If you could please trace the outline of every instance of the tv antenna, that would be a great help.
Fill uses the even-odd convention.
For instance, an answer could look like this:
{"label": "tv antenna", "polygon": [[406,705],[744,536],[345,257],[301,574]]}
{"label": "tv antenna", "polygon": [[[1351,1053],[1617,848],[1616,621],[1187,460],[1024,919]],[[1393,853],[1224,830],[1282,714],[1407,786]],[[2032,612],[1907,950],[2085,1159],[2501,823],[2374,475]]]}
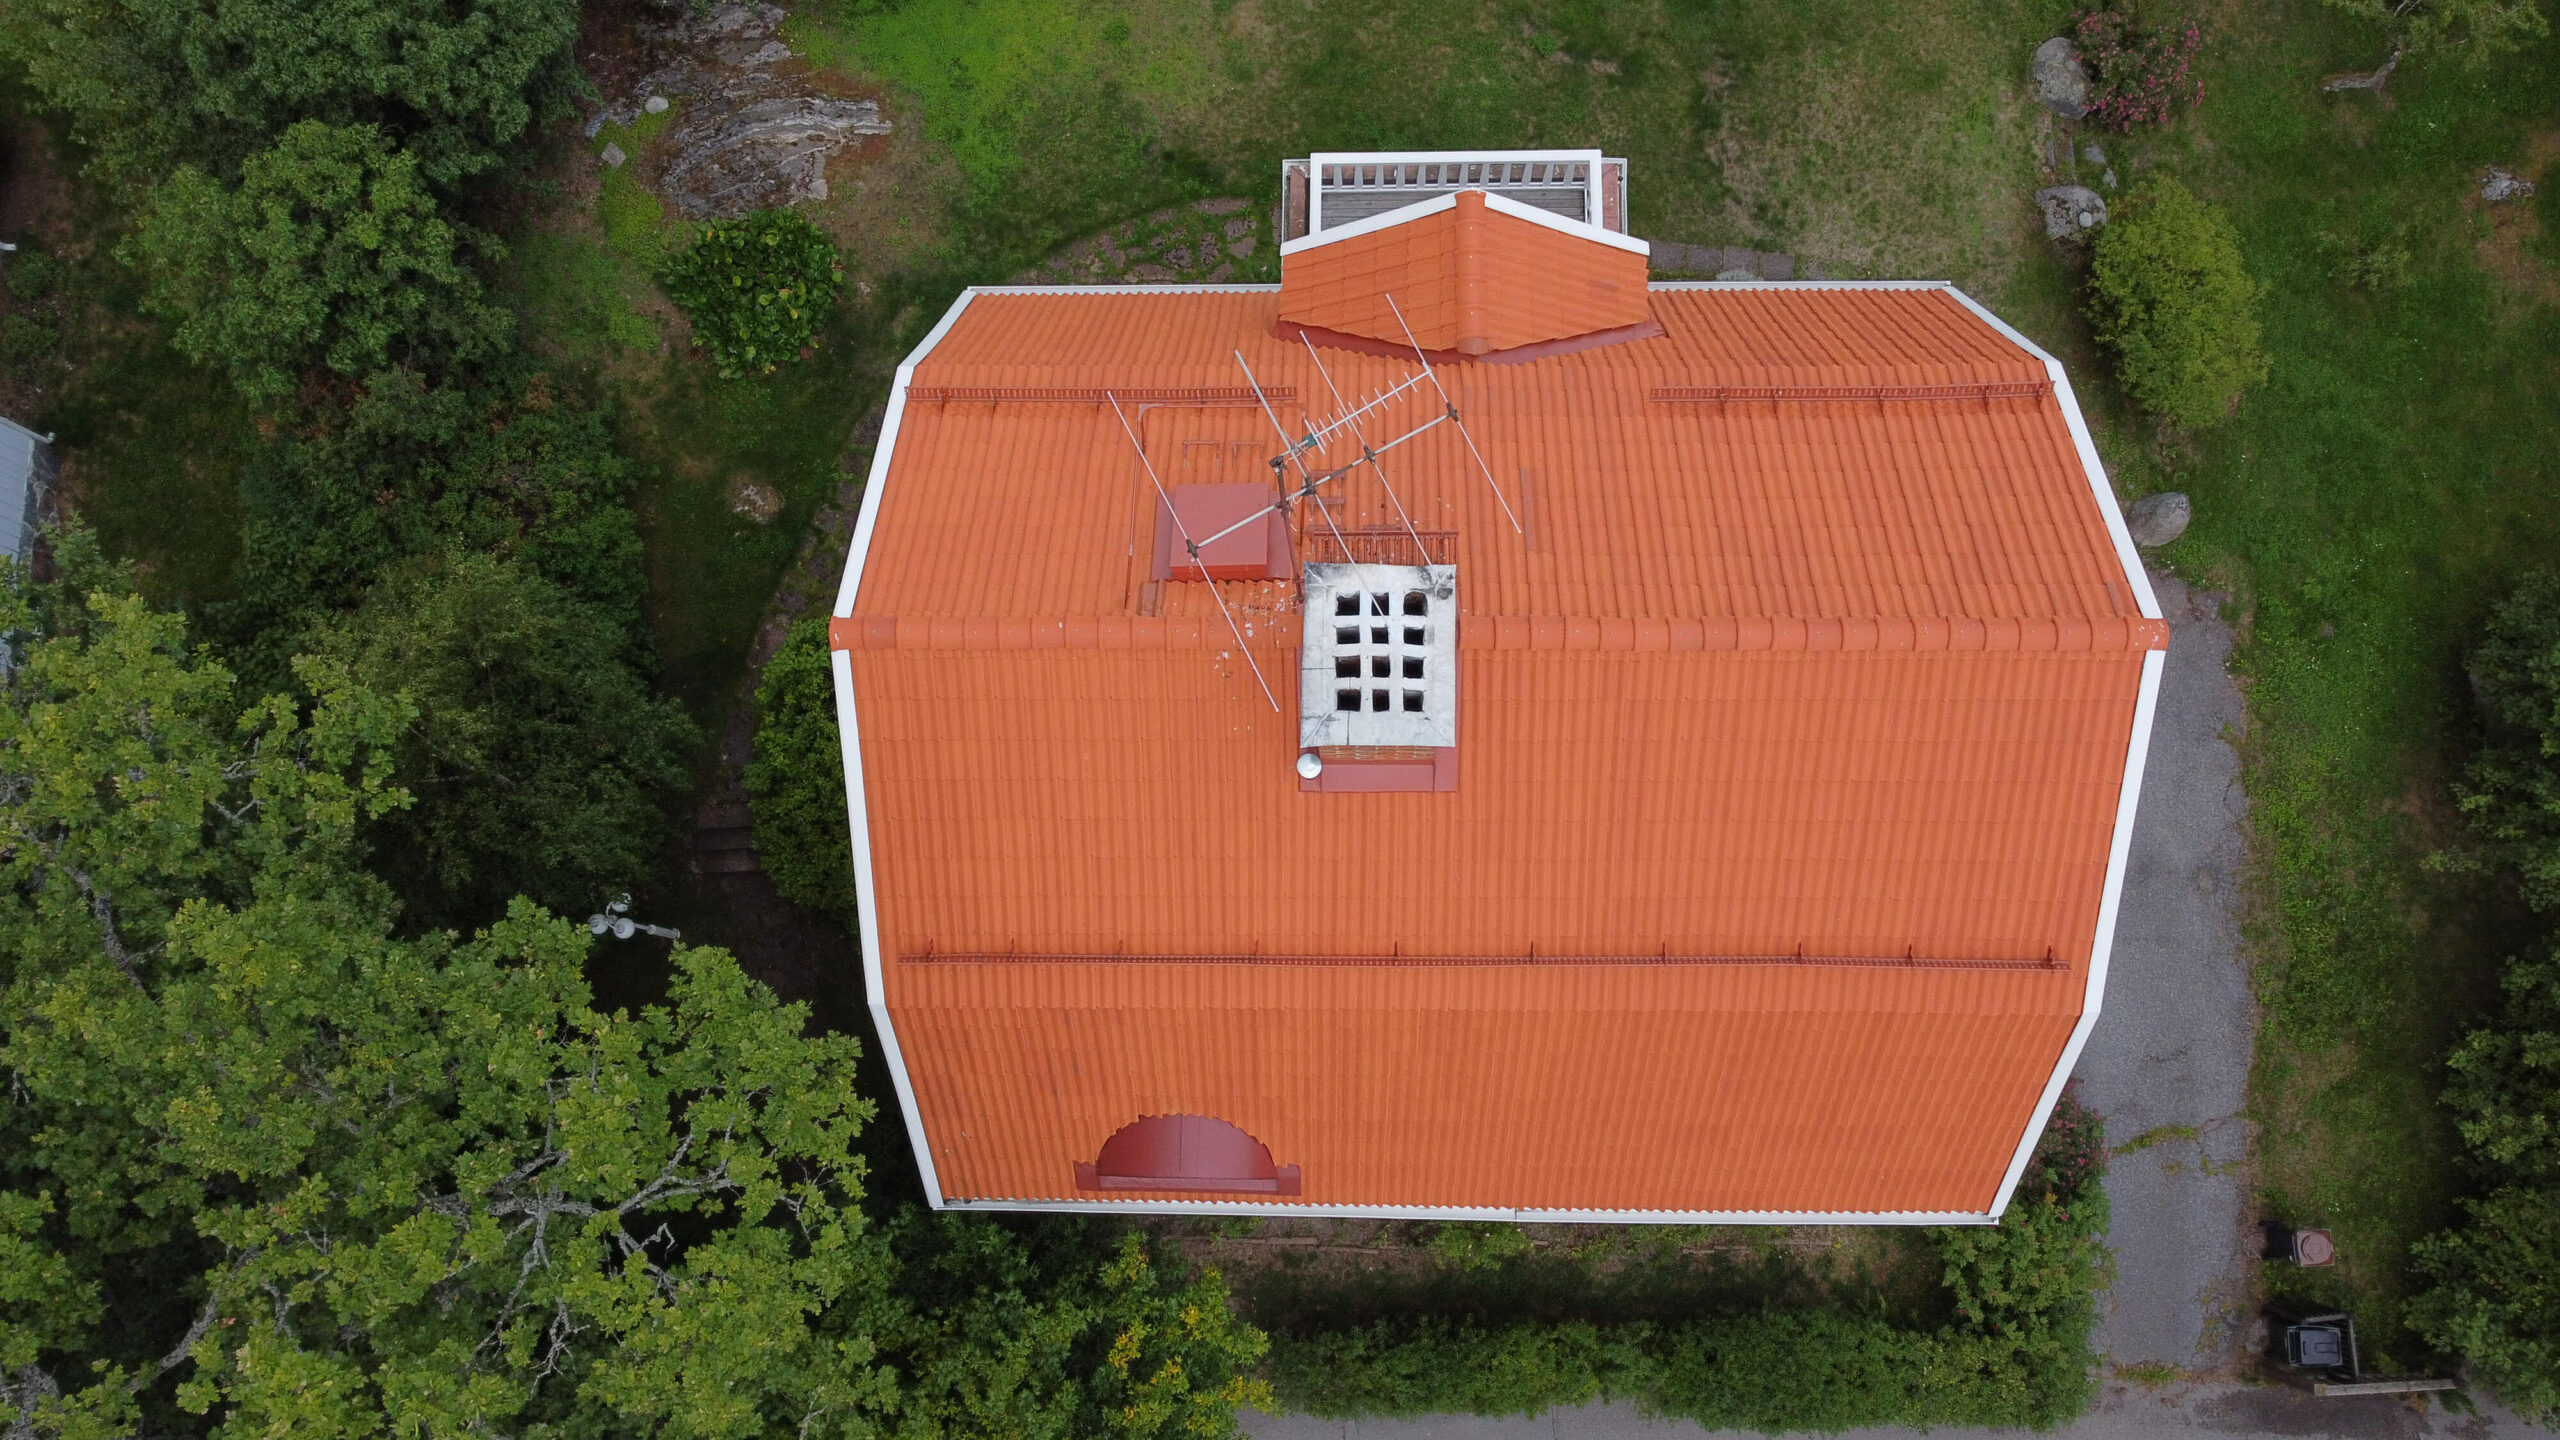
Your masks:
{"label": "tv antenna", "polygon": [[[1519,518],[1472,438],[1459,411],[1390,294],[1385,296],[1419,368],[1354,403],[1344,395],[1309,338],[1299,336],[1336,405],[1335,413],[1307,425],[1300,436],[1292,438],[1240,350],[1231,351],[1281,444],[1282,450],[1268,461],[1282,493],[1272,504],[1197,542],[1202,545],[1212,544],[1276,511],[1285,517],[1300,500],[1318,499],[1318,510],[1347,560],[1352,549],[1321,500],[1322,487],[1365,465],[1375,474],[1406,534],[1427,561],[1428,549],[1381,462],[1383,456],[1442,424],[1453,424],[1515,533],[1525,534]],[[1379,418],[1393,405],[1427,384],[1440,401],[1437,413],[1380,444],[1371,445],[1362,421]],[[1360,453],[1341,464],[1328,464],[1331,445],[1347,437]],[[1308,456],[1315,456],[1318,468],[1309,468]],[[1297,479],[1293,488],[1288,479],[1293,470]]]}

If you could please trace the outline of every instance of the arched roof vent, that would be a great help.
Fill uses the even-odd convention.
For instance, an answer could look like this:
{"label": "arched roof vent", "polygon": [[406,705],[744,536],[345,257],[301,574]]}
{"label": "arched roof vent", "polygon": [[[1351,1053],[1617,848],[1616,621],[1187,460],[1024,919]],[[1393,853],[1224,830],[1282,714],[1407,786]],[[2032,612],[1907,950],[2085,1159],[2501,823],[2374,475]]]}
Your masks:
{"label": "arched roof vent", "polygon": [[1120,1129],[1105,1141],[1095,1162],[1076,1164],[1077,1186],[1084,1191],[1136,1190],[1298,1195],[1301,1189],[1298,1165],[1276,1166],[1269,1148],[1237,1126],[1215,1118],[1184,1114],[1146,1116]]}

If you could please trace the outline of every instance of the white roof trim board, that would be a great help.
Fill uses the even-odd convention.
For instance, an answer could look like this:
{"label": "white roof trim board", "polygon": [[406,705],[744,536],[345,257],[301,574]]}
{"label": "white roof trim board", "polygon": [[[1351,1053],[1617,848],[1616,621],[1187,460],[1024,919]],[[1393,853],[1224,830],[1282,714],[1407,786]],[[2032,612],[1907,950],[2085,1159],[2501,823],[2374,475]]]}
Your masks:
{"label": "white roof trim board", "polygon": [[[1994,1217],[2004,1212],[2101,1010],[2151,733],[2165,666],[2165,650],[2146,652],[2120,791],[2099,915],[2093,939],[2082,1010],[2007,1169],[1991,1210]],[[2044,365],[2073,438],[2086,482],[2106,524],[2130,593],[2143,617],[2156,620],[2164,618],[2061,363],[1955,286],[1946,285],[1948,292],[1971,312]]]}
{"label": "white roof trim board", "polygon": [[[939,1208],[941,1187],[908,1068],[886,1002],[881,942],[876,915],[876,889],[867,815],[867,798],[859,739],[859,720],[849,654],[835,649],[830,655],[844,764],[866,994],[927,1195]],[[896,371],[838,595],[832,614],[840,619],[853,613],[910,385],[916,367],[953,328],[977,292],[964,290],[940,321]]]}

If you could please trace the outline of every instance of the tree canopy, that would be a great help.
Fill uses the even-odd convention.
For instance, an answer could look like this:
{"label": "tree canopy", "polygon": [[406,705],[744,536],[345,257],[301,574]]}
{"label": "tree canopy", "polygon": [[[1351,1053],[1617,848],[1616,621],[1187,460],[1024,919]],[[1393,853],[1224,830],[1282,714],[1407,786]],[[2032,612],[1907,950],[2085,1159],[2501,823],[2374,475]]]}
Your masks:
{"label": "tree canopy", "polygon": [[413,919],[436,925],[468,925],[518,894],[579,914],[647,876],[666,830],[670,801],[688,782],[696,729],[676,703],[654,697],[624,659],[629,635],[621,620],[506,558],[456,548],[392,569],[356,610],[321,630],[316,651],[363,684],[414,703],[417,718],[396,743],[397,774],[416,799],[407,809],[385,816],[369,831]]}
{"label": "tree canopy", "polygon": [[19,659],[0,691],[0,1062],[13,1081],[0,1141],[0,1430],[48,1439],[123,1434],[844,1436],[1229,1436],[1234,1406],[1266,1398],[1243,1374],[1264,1342],[1231,1316],[1219,1282],[1167,1273],[1135,1236],[1038,1246],[988,1217],[867,1214],[854,1040],[821,1034],[715,949],[676,950],[663,1001],[631,1010],[598,1011],[582,972],[589,936],[521,900],[484,930],[400,937],[386,890],[359,867],[362,824],[409,801],[387,778],[406,713],[326,656],[296,666],[315,699],[238,701],[221,665],[186,646],[181,622],[107,586],[32,587],[12,575],[0,612]]}
{"label": "tree canopy", "polygon": [[371,125],[340,126],[305,120],[244,161],[235,187],[190,164],[154,188],[130,252],[152,278],[151,306],[178,321],[175,343],[184,354],[223,369],[251,398],[272,398],[291,391],[305,370],[318,365],[352,378],[402,362],[462,363],[501,351],[512,333],[512,315],[485,297],[467,249],[489,245],[440,215],[414,155],[397,148]]}
{"label": "tree canopy", "polygon": [[245,507],[239,599],[218,610],[223,640],[281,678],[283,661],[315,623],[355,606],[388,565],[422,555],[464,549],[508,557],[637,634],[646,576],[636,519],[628,503],[635,479],[630,466],[614,449],[603,414],[560,399],[544,374],[511,376],[472,386],[432,383],[411,370],[375,372],[352,396],[305,415],[254,456],[240,486]]}
{"label": "tree canopy", "polygon": [[333,127],[372,127],[416,157],[426,180],[443,187],[494,166],[504,150],[575,88],[576,0],[21,0],[0,23],[0,43],[23,64],[36,89],[71,115],[74,132],[110,169],[135,176],[191,161],[224,180],[298,121],[316,120]]}

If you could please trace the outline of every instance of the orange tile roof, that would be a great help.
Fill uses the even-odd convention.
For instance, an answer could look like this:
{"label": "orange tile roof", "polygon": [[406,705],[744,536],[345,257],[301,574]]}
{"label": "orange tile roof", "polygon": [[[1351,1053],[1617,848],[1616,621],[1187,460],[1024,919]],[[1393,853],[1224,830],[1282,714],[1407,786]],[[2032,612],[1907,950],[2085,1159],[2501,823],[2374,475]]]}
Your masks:
{"label": "orange tile roof", "polygon": [[1428,351],[1480,356],[1642,324],[1648,319],[1647,258],[1642,249],[1584,234],[1519,207],[1490,208],[1482,191],[1458,191],[1445,206],[1384,228],[1316,237],[1284,256],[1280,319],[1326,332],[1406,345],[1409,325],[1413,341]]}
{"label": "orange tile roof", "polygon": [[[1413,373],[1410,363],[1281,340],[1278,291],[976,293],[911,370],[835,626],[856,721],[874,987],[938,1196],[948,1202],[1079,1203],[1073,1167],[1141,1115],[1198,1113],[1239,1124],[1305,1177],[1296,1205],[1677,1212],[1986,1213],[2094,995],[2090,982],[2147,655],[2160,647],[2045,366],[1943,289],[1804,288],[1656,288],[1658,336],[1510,365],[1456,364],[1439,372],[1502,497],[1445,425],[1346,478],[1331,524],[1454,531],[1464,666],[1455,793],[1304,794],[1297,785],[1294,585],[1151,583],[1155,490],[1101,391],[1117,393],[1165,485],[1265,480],[1279,443],[1259,406],[1235,401],[1239,352],[1292,429]],[[1268,705],[1214,598],[1229,604],[1282,708]]]}

